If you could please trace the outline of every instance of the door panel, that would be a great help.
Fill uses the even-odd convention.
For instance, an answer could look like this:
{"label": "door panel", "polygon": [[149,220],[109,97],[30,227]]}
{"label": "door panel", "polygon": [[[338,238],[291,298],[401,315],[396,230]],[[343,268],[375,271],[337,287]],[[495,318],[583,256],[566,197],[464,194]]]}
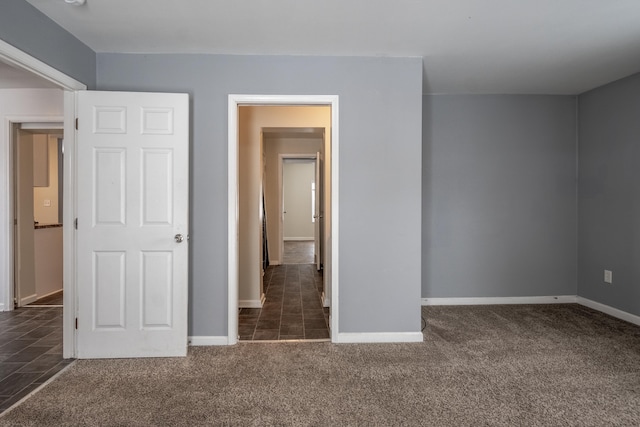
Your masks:
{"label": "door panel", "polygon": [[188,94],[178,94],[104,92],[78,92],[78,255],[78,358],[150,357],[185,356],[187,347],[188,183]]}

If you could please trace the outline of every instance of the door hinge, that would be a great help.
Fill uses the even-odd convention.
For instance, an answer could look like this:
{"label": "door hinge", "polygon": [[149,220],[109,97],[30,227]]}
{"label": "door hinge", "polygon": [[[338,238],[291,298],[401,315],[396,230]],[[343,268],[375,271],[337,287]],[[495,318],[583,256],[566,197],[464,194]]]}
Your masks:
{"label": "door hinge", "polygon": [[78,118],[76,118],[75,121],[75,129],[78,130]]}
{"label": "door hinge", "polygon": [[74,221],[74,226],[77,231],[78,228],[78,220],[76,217]]}
{"label": "door hinge", "polygon": [[18,223],[17,219],[14,219],[14,225],[17,225]]}
{"label": "door hinge", "polygon": [[75,321],[75,328],[77,331],[78,327],[78,319],[76,316]]}

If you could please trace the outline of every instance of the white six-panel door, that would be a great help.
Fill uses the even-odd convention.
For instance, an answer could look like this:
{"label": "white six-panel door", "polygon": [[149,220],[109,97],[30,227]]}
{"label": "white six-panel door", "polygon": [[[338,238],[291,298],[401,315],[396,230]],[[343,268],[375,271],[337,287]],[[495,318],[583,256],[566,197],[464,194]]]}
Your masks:
{"label": "white six-panel door", "polygon": [[77,354],[79,358],[152,357],[185,356],[187,347],[188,245],[188,94],[135,93],[83,91],[78,93],[77,170],[78,194],[77,225],[77,287],[78,295]]}

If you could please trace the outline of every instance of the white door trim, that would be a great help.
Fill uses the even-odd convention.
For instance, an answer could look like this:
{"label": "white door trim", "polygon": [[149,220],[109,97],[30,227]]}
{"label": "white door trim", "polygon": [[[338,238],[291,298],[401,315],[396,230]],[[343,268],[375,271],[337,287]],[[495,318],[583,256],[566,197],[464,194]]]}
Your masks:
{"label": "white door trim", "polygon": [[294,106],[315,105],[331,105],[331,156],[329,160],[331,165],[331,298],[331,333],[332,341],[336,341],[339,333],[338,312],[338,288],[339,266],[338,262],[339,224],[338,206],[339,196],[339,141],[338,122],[339,114],[338,105],[339,97],[335,95],[249,95],[229,94],[228,99],[228,345],[237,344],[238,336],[238,265],[239,260],[238,247],[238,109],[239,105],[290,105]]}
{"label": "white door trim", "polygon": [[[75,343],[75,317],[76,313],[75,298],[75,234],[72,226],[76,211],[75,202],[75,184],[76,163],[75,156],[75,91],[87,89],[86,85],[61,72],[56,69],[7,43],[0,39],[0,61],[4,62],[54,83],[64,90],[64,146],[65,152],[64,173],[64,214],[63,223],[68,225],[63,232],[63,250],[64,264],[63,268],[64,292],[63,327],[63,358],[70,358],[75,357],[76,350]],[[12,247],[5,246],[5,259],[0,260],[0,265],[4,263],[6,275],[2,278],[10,291],[5,291],[6,296],[13,293],[12,284],[12,261],[13,251]],[[11,238],[13,226],[7,223],[0,227],[0,240],[11,246],[13,242]],[[11,198],[13,193],[12,188],[4,188],[5,198]],[[11,211],[7,211],[7,218],[12,218]],[[8,168],[6,173],[13,174],[12,168]],[[10,209],[10,203],[5,203],[6,209]],[[11,297],[7,302],[13,301]]]}
{"label": "white door trim", "polygon": [[[40,115],[36,116],[9,115],[5,117],[5,140],[7,143],[2,151],[7,167],[7,175],[5,181],[7,184],[4,201],[7,208],[6,214],[8,228],[5,234],[0,228],[0,236],[8,237],[2,241],[6,242],[6,261],[8,262],[4,277],[6,285],[4,302],[8,305],[4,308],[0,307],[0,311],[12,311],[14,306],[13,303],[15,297],[14,282],[14,247],[15,239],[13,221],[16,200],[15,199],[15,175],[16,173],[14,161],[16,136],[13,131],[13,126],[17,124],[30,124],[35,125],[29,129],[50,129],[47,124],[56,125],[63,121],[63,117],[59,116],[44,116]],[[20,305],[25,305],[33,301],[25,302]]]}
{"label": "white door trim", "polygon": [[59,86],[61,89],[74,91],[77,90],[86,90],[87,86],[80,82],[39,60],[7,43],[0,39],[0,61],[4,62],[22,70],[27,71]]}

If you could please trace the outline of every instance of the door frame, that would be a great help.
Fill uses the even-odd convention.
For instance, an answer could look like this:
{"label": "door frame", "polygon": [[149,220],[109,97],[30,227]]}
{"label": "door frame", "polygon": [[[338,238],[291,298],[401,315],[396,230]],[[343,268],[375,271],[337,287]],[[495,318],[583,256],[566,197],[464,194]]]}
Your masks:
{"label": "door frame", "polygon": [[[19,133],[14,131],[17,125],[23,125],[27,124],[30,131],[49,130],[56,127],[63,122],[63,116],[24,116],[10,115],[5,117],[5,124],[7,127],[7,137],[10,166],[9,169],[9,187],[11,190],[8,203],[10,215],[15,216],[19,205],[17,184],[19,183],[18,174],[20,170],[20,166],[16,161],[17,150],[20,143]],[[15,271],[16,245],[18,241],[15,224],[13,224],[9,237],[10,244],[12,245],[12,251],[8,253],[11,264],[11,280],[7,294],[7,303],[10,304],[8,312],[13,310],[16,304],[13,300],[17,300],[18,307],[25,306],[21,304],[22,295],[17,290],[19,286],[15,279]]]}
{"label": "door frame", "polygon": [[[279,258],[282,264],[284,264],[283,258],[284,256],[284,188],[283,177],[284,173],[283,169],[285,161],[291,159],[313,160],[317,163],[317,154],[310,155],[300,154],[282,154],[278,154],[278,202],[280,221],[280,233],[278,237],[280,242],[280,249]],[[316,183],[316,192],[318,187],[318,183]]]}
{"label": "door frame", "polygon": [[239,128],[238,107],[244,105],[268,106],[273,105],[305,106],[312,105],[327,105],[331,107],[331,146],[329,162],[331,169],[331,308],[330,322],[331,342],[337,342],[339,334],[339,324],[338,320],[339,288],[339,205],[339,95],[254,95],[228,94],[228,101],[228,283],[228,330],[227,345],[237,344],[238,338],[238,307],[239,287],[238,278],[239,260],[238,225],[239,203],[239,174],[239,155]]}
{"label": "door frame", "polygon": [[[65,155],[64,167],[63,224],[68,224],[63,230],[63,345],[63,358],[72,358],[76,357],[75,321],[77,310],[75,299],[76,293],[75,268],[76,264],[75,253],[75,235],[73,226],[76,213],[76,166],[75,112],[76,108],[75,91],[88,89],[86,85],[63,73],[0,39],[0,60],[24,71],[29,72],[53,83],[63,90],[64,132],[63,144]],[[0,227],[0,241],[5,241],[5,246],[0,253],[5,253],[0,261],[5,267],[5,276],[0,278],[6,284],[5,297],[12,311],[13,290],[13,221],[6,221]],[[5,164],[5,179],[6,185],[4,189],[6,211],[2,213],[8,219],[13,217],[12,205],[13,191],[11,186],[13,182],[13,165]],[[11,141],[11,123],[27,120],[42,122],[52,118],[34,117],[29,118],[11,117],[4,117],[8,130],[4,137]],[[5,162],[12,162],[12,151],[10,143],[1,148]]]}

